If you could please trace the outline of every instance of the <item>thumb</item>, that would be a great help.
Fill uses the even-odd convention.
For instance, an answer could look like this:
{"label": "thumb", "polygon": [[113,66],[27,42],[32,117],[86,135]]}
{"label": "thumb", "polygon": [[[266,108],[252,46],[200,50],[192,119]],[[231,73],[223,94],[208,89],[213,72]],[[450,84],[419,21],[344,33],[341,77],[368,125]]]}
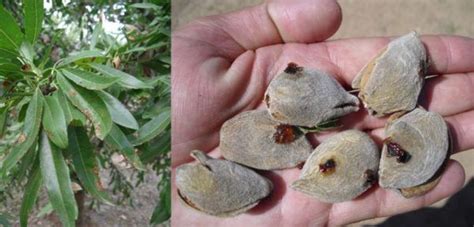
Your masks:
{"label": "thumb", "polygon": [[308,43],[322,41],[330,37],[336,32],[340,25],[342,20],[341,8],[335,0],[274,0],[272,1],[267,1],[259,5],[226,14],[207,17],[183,27],[176,32],[177,36],[180,37],[182,33],[192,34],[193,40],[200,40],[213,43],[217,49],[232,52],[231,56],[224,56],[235,58],[247,50],[254,50],[260,47],[276,44],[293,42]]}

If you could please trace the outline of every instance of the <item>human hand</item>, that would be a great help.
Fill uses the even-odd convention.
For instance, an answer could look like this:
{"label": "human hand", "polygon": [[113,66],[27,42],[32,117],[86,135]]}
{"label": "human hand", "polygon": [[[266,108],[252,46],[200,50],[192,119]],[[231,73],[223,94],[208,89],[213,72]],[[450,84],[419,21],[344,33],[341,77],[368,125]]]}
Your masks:
{"label": "human hand", "polygon": [[[228,14],[205,18],[185,26],[173,34],[172,61],[172,155],[173,176],[176,166],[192,161],[188,153],[195,149],[206,151],[213,157],[219,157],[219,131],[222,124],[240,112],[264,107],[262,103],[265,90],[274,75],[282,71],[290,61],[302,66],[324,70],[332,73],[343,86],[348,88],[357,72],[388,43],[390,38],[372,38],[323,41],[336,32],[341,22],[341,10],[335,0],[310,0],[284,1],[274,0],[255,7]],[[173,193],[172,224],[178,226],[249,226],[298,226],[341,225],[370,218],[394,215],[427,206],[458,191],[464,183],[464,171],[461,165],[455,161],[450,161],[437,187],[422,197],[406,199],[395,192],[375,186],[354,200],[335,204],[324,203],[293,190],[289,186],[298,178],[300,170],[296,168],[270,172],[260,171],[263,175],[271,179],[275,186],[272,194],[251,211],[232,218],[219,218],[203,214],[186,207],[178,199],[173,177]],[[421,104],[429,110],[442,114],[448,122],[455,141],[455,150],[460,151],[474,147],[474,39],[451,36],[423,36],[422,39],[428,51],[431,62],[429,73],[440,75],[427,81],[421,96]],[[342,118],[343,129],[354,128],[368,132],[378,142],[383,138],[383,128],[385,120],[369,116],[365,109]],[[325,133],[314,136],[316,141],[322,141],[332,133]]]}

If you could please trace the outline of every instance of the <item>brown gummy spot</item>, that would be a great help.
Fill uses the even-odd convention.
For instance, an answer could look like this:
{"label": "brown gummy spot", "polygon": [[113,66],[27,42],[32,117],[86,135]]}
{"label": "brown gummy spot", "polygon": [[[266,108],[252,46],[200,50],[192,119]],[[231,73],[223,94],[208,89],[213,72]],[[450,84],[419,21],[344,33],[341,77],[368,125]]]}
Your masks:
{"label": "brown gummy spot", "polygon": [[334,172],[335,171],[336,163],[333,159],[328,159],[327,161],[319,165],[319,171],[324,174],[330,174]]}
{"label": "brown gummy spot", "polygon": [[374,184],[377,178],[377,177],[376,173],[372,170],[371,169],[367,169],[364,173],[364,178],[367,180],[364,182],[364,186],[369,186]]}
{"label": "brown gummy spot", "polygon": [[388,138],[383,142],[387,145],[387,157],[396,157],[397,162],[400,163],[405,163],[409,161],[411,157],[411,155],[398,144],[390,140],[392,139]]}
{"label": "brown gummy spot", "polygon": [[292,74],[297,74],[295,73],[299,72],[303,70],[303,67],[299,67],[296,63],[292,62],[288,63],[287,67],[284,71],[285,73]]}
{"label": "brown gummy spot", "polygon": [[277,126],[275,126],[276,130],[276,131],[273,135],[274,141],[278,144],[287,144],[293,142],[296,138],[296,133],[297,133],[294,126],[289,125],[285,124],[281,124]]}

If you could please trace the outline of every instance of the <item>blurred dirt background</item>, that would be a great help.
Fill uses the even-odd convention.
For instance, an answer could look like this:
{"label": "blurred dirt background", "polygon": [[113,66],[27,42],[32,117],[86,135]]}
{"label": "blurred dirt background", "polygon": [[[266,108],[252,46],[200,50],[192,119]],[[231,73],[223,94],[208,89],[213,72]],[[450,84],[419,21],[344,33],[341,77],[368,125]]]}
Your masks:
{"label": "blurred dirt background", "polygon": [[[144,183],[141,184],[132,191],[130,195],[130,199],[114,206],[100,203],[100,207],[92,206],[93,200],[88,196],[85,197],[85,206],[82,214],[84,223],[78,223],[78,227],[122,227],[120,226],[134,227],[149,226],[149,222],[153,211],[158,201],[159,193],[156,186],[160,179],[153,170],[148,170],[145,175]],[[35,227],[62,227],[61,223],[58,217],[48,209],[43,209],[48,202],[46,190],[42,189],[40,193],[38,205],[34,207],[32,212],[30,213],[28,226]],[[8,200],[6,204],[1,204],[0,208],[0,212],[7,212],[13,216],[11,220],[14,227],[20,226],[18,216],[20,209],[23,193],[18,194],[14,194],[12,198]],[[109,170],[101,169],[100,176],[104,188],[115,202],[119,200],[119,196],[113,194],[112,189],[109,184],[111,179]],[[131,169],[123,165],[119,165],[119,169],[131,184],[136,184],[137,180]],[[158,227],[164,227],[169,226],[169,221],[157,226]]]}
{"label": "blurred dirt background", "polygon": [[[353,37],[386,36],[394,36],[404,34],[414,30],[421,34],[448,34],[474,37],[474,0],[458,0],[454,1],[442,0],[339,0],[343,14],[342,24],[338,31],[331,39],[337,39]],[[466,171],[466,179],[465,186],[462,190],[452,197],[438,202],[430,207],[388,218],[379,218],[352,224],[352,226],[374,225],[381,226],[398,226],[402,225],[417,226],[474,226],[474,149],[454,154],[452,158],[458,160],[464,167]],[[264,1],[257,0],[172,0],[172,24],[173,30],[199,17],[223,13],[258,4]]]}

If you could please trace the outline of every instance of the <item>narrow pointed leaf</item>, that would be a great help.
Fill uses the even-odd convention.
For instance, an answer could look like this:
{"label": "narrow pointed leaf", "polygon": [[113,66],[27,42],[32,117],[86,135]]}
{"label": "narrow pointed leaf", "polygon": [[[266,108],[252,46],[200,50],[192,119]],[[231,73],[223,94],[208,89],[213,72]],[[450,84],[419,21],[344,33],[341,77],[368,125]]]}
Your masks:
{"label": "narrow pointed leaf", "polygon": [[160,193],[160,200],[158,205],[156,206],[151,219],[150,223],[153,224],[159,224],[167,220],[171,217],[171,187],[168,181],[166,183],[161,192]]}
{"label": "narrow pointed leaf", "polygon": [[152,86],[151,86],[131,75],[121,71],[108,66],[95,63],[89,63],[89,65],[100,73],[107,76],[114,77],[118,77],[121,79],[117,82],[123,87],[133,89],[141,89],[152,88]]}
{"label": "narrow pointed leaf", "polygon": [[23,34],[13,16],[7,11],[6,11],[2,5],[0,5],[0,48],[5,49],[14,50],[18,50],[24,38]]}
{"label": "narrow pointed leaf", "polygon": [[58,100],[60,104],[64,114],[65,116],[67,126],[72,125],[81,126],[86,124],[86,119],[84,115],[77,108],[73,106],[67,98],[63,91],[59,88],[58,92],[54,93],[53,96],[57,97]]}
{"label": "narrow pointed leaf", "polygon": [[69,171],[61,151],[50,142],[45,132],[41,133],[40,158],[40,166],[43,180],[46,187],[49,199],[56,213],[59,217],[64,227],[65,226],[74,226],[78,214],[78,210],[72,189]]}
{"label": "narrow pointed leaf", "polygon": [[67,148],[68,144],[67,128],[65,116],[61,107],[58,100],[53,96],[48,96],[44,98],[45,102],[45,106],[43,117],[43,127],[48,136],[53,143],[59,147],[64,149]]}
{"label": "narrow pointed leaf", "polygon": [[24,179],[27,175],[28,171],[34,164],[37,159],[38,155],[37,156],[38,152],[37,150],[38,141],[35,141],[28,151],[21,160],[20,162],[15,169],[15,172],[12,173],[13,176],[20,181]]}
{"label": "narrow pointed leaf", "polygon": [[36,202],[42,183],[42,178],[40,169],[38,161],[32,168],[30,172],[30,174],[28,182],[26,185],[23,198],[22,204],[20,210],[20,226],[24,227],[28,226],[28,216]]}
{"label": "narrow pointed leaf", "polygon": [[87,122],[86,116],[77,109],[78,108],[73,107],[73,113],[72,111],[73,120],[71,124],[71,125],[78,126],[82,126],[86,125],[86,120]]}
{"label": "narrow pointed leaf", "polygon": [[170,151],[171,147],[170,131],[167,131],[159,137],[147,144],[147,146],[141,147],[139,156],[141,161],[146,164],[151,163],[155,161],[157,157]]}
{"label": "narrow pointed leaf", "polygon": [[150,9],[159,10],[160,8],[161,7],[155,4],[149,3],[133,3],[135,4],[131,4],[130,7],[145,9]]}
{"label": "narrow pointed leaf", "polygon": [[124,105],[117,99],[113,96],[106,92],[102,91],[98,91],[97,93],[102,100],[104,101],[107,106],[108,110],[111,115],[113,122],[114,122],[124,127],[137,130],[139,126],[135,118],[134,117]]}
{"label": "narrow pointed leaf", "polygon": [[58,66],[63,66],[77,61],[86,59],[93,58],[104,57],[104,56],[100,51],[90,50],[86,50],[88,51],[83,51],[71,54],[69,57],[62,59]]}
{"label": "narrow pointed leaf", "polygon": [[7,119],[8,111],[7,107],[2,107],[4,108],[0,108],[0,139],[3,135],[4,131],[6,127],[6,123]]}
{"label": "narrow pointed leaf", "polygon": [[121,79],[117,77],[110,77],[100,76],[100,75],[89,72],[70,68],[72,69],[63,69],[62,72],[64,76],[71,80],[78,85],[79,85],[90,90],[101,90],[111,86],[112,85]]}
{"label": "narrow pointed leaf", "polygon": [[112,120],[110,114],[107,109],[106,105],[95,92],[87,90],[78,86],[76,86],[71,83],[59,73],[58,73],[56,77],[58,85],[60,88],[66,95],[73,105],[77,107],[87,118],[91,120],[93,124],[95,129],[95,133],[98,138],[103,140],[110,131],[112,126]]}
{"label": "narrow pointed leaf", "polygon": [[68,125],[71,123],[73,119],[72,114],[72,108],[74,108],[70,105],[68,100],[67,99],[67,98],[61,89],[60,89],[52,95],[58,100],[58,101],[61,106],[66,122],[67,126]]}
{"label": "narrow pointed leaf", "polygon": [[96,47],[99,37],[100,34],[102,34],[102,23],[97,23],[97,24],[94,29],[92,35],[90,44],[90,48],[93,49]]}
{"label": "narrow pointed leaf", "polygon": [[86,191],[99,200],[110,205],[113,205],[113,203],[107,194],[103,189],[98,175],[99,169],[92,145],[89,140],[87,133],[83,127],[69,127],[69,138],[70,144],[68,149],[72,156],[73,163],[75,171],[78,177]]}
{"label": "narrow pointed leaf", "polygon": [[[35,53],[32,44],[31,44],[27,42],[23,42],[20,47],[19,52],[20,56],[24,58],[28,64],[32,64],[35,57]],[[33,65],[29,65],[31,66]]]}
{"label": "narrow pointed leaf", "polygon": [[24,4],[23,9],[24,7],[25,30],[26,40],[30,42],[32,44],[34,44],[42,29],[42,24],[44,16],[44,11],[43,0],[24,0],[23,2]]}
{"label": "narrow pointed leaf", "polygon": [[136,168],[141,170],[145,170],[145,169],[142,163],[133,146],[125,135],[118,126],[114,125],[113,125],[111,130],[109,134],[105,139],[105,141],[108,145],[122,153],[131,164]]}
{"label": "narrow pointed leaf", "polygon": [[[1,43],[0,46],[0,56],[2,56],[4,58],[8,59],[12,59],[16,58],[18,54],[17,53],[15,50],[9,49],[1,46]],[[0,42],[2,42],[1,40]]]}
{"label": "narrow pointed leaf", "polygon": [[154,138],[164,131],[169,125],[170,123],[170,113],[169,111],[165,111],[155,117],[144,125],[138,130],[134,139],[132,143],[136,146],[140,145]]}
{"label": "narrow pointed leaf", "polygon": [[20,134],[19,138],[17,142],[10,152],[6,157],[3,162],[0,171],[0,177],[4,177],[12,167],[14,167],[18,162],[27,152],[37,139],[40,127],[43,110],[43,96],[40,90],[36,89],[35,93],[29,103],[24,123],[23,130]]}

